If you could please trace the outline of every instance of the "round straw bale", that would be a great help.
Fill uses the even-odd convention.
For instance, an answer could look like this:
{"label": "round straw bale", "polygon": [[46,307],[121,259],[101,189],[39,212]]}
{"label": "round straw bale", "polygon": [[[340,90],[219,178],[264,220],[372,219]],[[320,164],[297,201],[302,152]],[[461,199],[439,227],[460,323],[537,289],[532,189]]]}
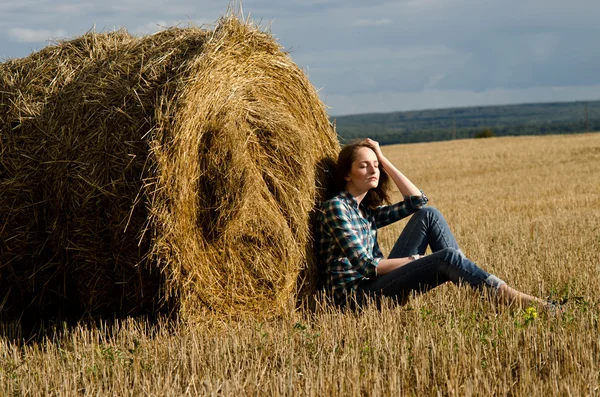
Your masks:
{"label": "round straw bale", "polygon": [[132,37],[124,31],[101,34],[92,33],[46,48],[28,57],[0,63],[0,280],[6,292],[1,304],[5,313],[21,313],[29,308],[46,313],[88,315],[154,313],[166,307],[191,320],[206,308],[219,313],[281,313],[294,304],[302,281],[312,288],[315,274],[310,222],[311,212],[323,191],[327,167],[339,149],[337,138],[317,94],[306,77],[271,36],[252,25],[231,17],[222,19],[213,31],[196,28],[173,28],[150,36]]}

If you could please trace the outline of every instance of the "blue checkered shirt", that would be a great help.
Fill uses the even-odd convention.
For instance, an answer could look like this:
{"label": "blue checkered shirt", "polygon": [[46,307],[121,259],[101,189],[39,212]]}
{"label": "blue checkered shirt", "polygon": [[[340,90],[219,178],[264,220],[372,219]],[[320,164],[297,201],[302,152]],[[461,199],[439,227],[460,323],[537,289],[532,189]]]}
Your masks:
{"label": "blue checkered shirt", "polygon": [[343,191],[321,205],[318,217],[318,236],[319,246],[318,251],[321,269],[325,269],[327,286],[333,292],[335,300],[344,301],[348,292],[355,290],[362,281],[377,276],[376,268],[383,256],[377,241],[377,229],[395,222],[412,214],[427,204],[428,199],[422,192],[421,196],[405,196],[404,201],[391,205],[378,207],[373,209],[360,205],[360,210],[357,200],[349,192]]}

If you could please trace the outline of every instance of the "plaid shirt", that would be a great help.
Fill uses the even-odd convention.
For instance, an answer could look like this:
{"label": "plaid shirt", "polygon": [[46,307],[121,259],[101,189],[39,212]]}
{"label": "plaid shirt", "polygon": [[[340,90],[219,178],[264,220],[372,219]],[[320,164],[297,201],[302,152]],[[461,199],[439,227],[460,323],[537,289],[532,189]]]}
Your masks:
{"label": "plaid shirt", "polygon": [[378,207],[374,209],[367,208],[361,204],[360,209],[357,200],[349,192],[343,191],[321,205],[318,217],[319,257],[322,268],[326,270],[327,287],[333,291],[335,299],[343,302],[347,293],[356,289],[362,280],[375,277],[377,265],[383,257],[377,241],[377,229],[395,222],[412,214],[427,204],[428,199],[422,192],[421,196],[405,196],[404,201],[391,205]]}

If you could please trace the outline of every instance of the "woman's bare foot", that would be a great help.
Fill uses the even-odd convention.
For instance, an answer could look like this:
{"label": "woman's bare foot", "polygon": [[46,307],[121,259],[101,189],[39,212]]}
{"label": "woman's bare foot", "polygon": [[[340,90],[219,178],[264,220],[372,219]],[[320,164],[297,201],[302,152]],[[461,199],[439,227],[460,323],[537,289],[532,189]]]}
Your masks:
{"label": "woman's bare foot", "polygon": [[498,296],[501,302],[506,304],[511,305],[515,304],[522,309],[532,306],[538,306],[542,309],[546,311],[553,311],[556,309],[556,305],[539,298],[523,293],[512,288],[506,284],[502,284],[498,289]]}

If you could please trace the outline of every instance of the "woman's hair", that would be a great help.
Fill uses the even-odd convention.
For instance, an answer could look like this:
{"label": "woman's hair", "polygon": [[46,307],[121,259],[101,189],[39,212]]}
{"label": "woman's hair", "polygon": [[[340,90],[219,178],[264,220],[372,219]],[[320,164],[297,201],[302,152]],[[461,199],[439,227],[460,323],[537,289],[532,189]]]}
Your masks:
{"label": "woman's hair", "polygon": [[[360,148],[365,147],[373,149],[371,145],[368,144],[365,138],[360,140],[355,140],[345,145],[339,153],[335,169],[334,185],[336,194],[345,189],[346,185],[345,177],[350,173],[353,163],[356,157],[356,153]],[[379,161],[379,167],[380,173],[379,182],[377,187],[369,190],[362,202],[366,207],[373,208],[379,206],[385,203],[389,203],[389,176],[382,167]]]}

